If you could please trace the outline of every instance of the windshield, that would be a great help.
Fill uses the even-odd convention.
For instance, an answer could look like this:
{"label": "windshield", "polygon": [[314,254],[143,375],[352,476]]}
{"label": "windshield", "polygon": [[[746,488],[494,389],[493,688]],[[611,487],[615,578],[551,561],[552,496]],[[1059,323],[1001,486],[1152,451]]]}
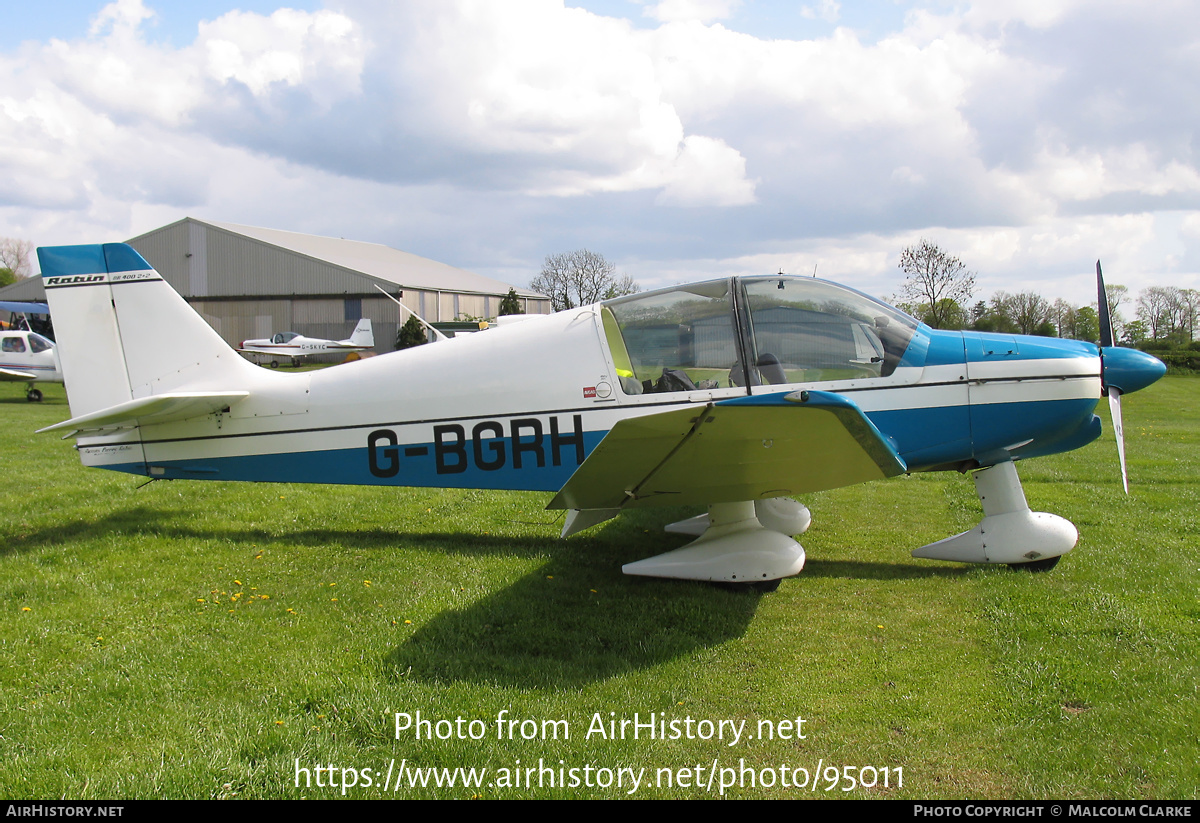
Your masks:
{"label": "windshield", "polygon": [[739,361],[729,280],[720,280],[609,301],[602,309],[605,331],[623,389],[628,395],[726,387],[730,371]]}
{"label": "windshield", "polygon": [[[891,306],[848,288],[813,278],[778,276],[716,280],[605,301],[601,310],[604,331],[622,390],[628,395],[884,377],[891,375],[900,361],[919,323]],[[739,347],[739,325],[743,336],[744,360]]]}
{"label": "windshield", "polygon": [[893,307],[845,287],[813,278],[776,276],[741,279],[750,328],[752,380],[763,384],[816,382],[888,376],[893,373],[918,325],[916,321]]}
{"label": "windshield", "polygon": [[53,349],[54,343],[38,334],[34,333],[28,334],[30,346],[32,352],[41,352]]}

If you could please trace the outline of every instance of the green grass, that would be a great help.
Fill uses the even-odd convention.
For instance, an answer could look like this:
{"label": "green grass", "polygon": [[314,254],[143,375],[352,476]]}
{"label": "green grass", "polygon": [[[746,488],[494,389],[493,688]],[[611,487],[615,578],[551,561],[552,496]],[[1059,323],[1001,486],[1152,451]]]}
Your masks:
{"label": "green grass", "polygon": [[[921,475],[815,495],[806,570],[770,596],[727,591],[700,584],[624,577],[619,565],[682,543],[660,527],[689,511],[638,511],[565,542],[555,539],[561,525],[541,494],[156,481],[81,468],[69,443],[32,430],[67,417],[62,386],[50,386],[45,404],[26,404],[20,386],[0,384],[0,451],[7,465],[0,512],[0,795],[7,798],[336,797],[339,789],[295,787],[295,764],[386,771],[390,760],[422,766],[509,768],[534,764],[647,769],[637,797],[709,797],[718,788],[655,787],[656,769],[721,768],[903,767],[903,786],[850,791],[750,786],[728,789],[729,797],[1091,798],[1196,798],[1200,781],[1199,662],[1200,380],[1172,377],[1124,400],[1132,495],[1122,495],[1111,435],[1080,451],[1020,464],[1031,506],[1063,515],[1080,527],[1080,545],[1047,575],[914,560],[908,550],[975,525],[979,508],[969,479],[955,474]],[[735,721],[805,719],[803,740],[585,740],[593,716],[609,715]],[[626,788],[529,788],[405,789],[395,797],[623,797]],[[396,711],[427,718],[482,720],[486,740],[418,740],[393,733]],[[496,740],[494,720],[504,710],[510,719],[567,720],[571,739]],[[379,785],[349,789],[347,797],[385,797]]]}

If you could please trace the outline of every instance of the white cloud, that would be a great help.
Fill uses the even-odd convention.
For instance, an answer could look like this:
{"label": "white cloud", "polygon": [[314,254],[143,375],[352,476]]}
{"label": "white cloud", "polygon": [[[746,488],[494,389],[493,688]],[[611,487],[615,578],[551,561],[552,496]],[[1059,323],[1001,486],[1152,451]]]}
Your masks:
{"label": "white cloud", "polygon": [[1175,160],[1159,157],[1151,147],[1140,141],[1123,146],[1104,149],[1071,149],[1058,142],[1047,142],[1038,156],[1034,175],[1044,178],[1047,190],[1061,200],[1072,201],[1092,199],[1117,192],[1141,193],[1156,196],[1179,192],[1200,193],[1200,172],[1194,167]]}
{"label": "white cloud", "polygon": [[[657,27],[601,16],[551,0],[412,0],[401,4],[343,0],[336,11],[231,12],[196,25],[194,41],[176,48],[148,37],[152,0],[118,0],[101,10],[87,38],[26,44],[0,58],[0,223],[65,231],[72,221],[126,236],[189,213],[304,230],[348,234],[358,225],[380,233],[363,239],[460,249],[469,235],[474,257],[516,266],[524,254],[536,262],[557,244],[598,245],[612,259],[653,260],[658,272],[725,271],[760,265],[863,278],[863,286],[895,276],[890,259],[912,238],[938,231],[979,267],[1025,283],[1075,270],[1073,260],[1105,254],[1138,273],[1199,271],[1195,210],[1200,208],[1200,161],[1194,156],[1195,122],[1184,102],[1199,94],[1198,24],[1183,6],[1084,5],[1081,0],[1010,4],[980,0],[953,11],[910,10],[902,27],[869,40],[846,28],[808,40],[761,39],[736,30],[737,2],[669,0],[646,7]],[[838,3],[812,0],[809,11],[836,20]],[[1095,48],[1096,39],[1128,48]]]}
{"label": "white cloud", "polygon": [[685,139],[677,160],[672,166],[669,178],[658,199],[662,204],[688,206],[738,206],[754,202],[754,183],[745,178],[745,158],[719,140],[698,136],[690,136]]}
{"label": "white cloud", "polygon": [[840,3],[835,0],[821,0],[816,6],[803,6],[801,9],[801,16],[810,19],[820,19],[830,23],[836,23],[840,16]]}
{"label": "white cloud", "polygon": [[143,22],[154,19],[156,12],[147,8],[141,0],[115,0],[102,8],[94,18],[89,29],[90,35],[94,37],[107,33],[116,38],[127,43],[137,40],[138,30]]}
{"label": "white cloud", "polygon": [[354,21],[344,15],[328,11],[309,13],[284,8],[267,17],[249,12],[232,11],[212,22],[200,22],[197,46],[205,51],[205,67],[209,76],[221,82],[236,81],[243,84],[257,97],[265,96],[276,83],[291,87],[303,86],[313,98],[326,107],[338,100],[358,94],[365,56],[363,37]]}

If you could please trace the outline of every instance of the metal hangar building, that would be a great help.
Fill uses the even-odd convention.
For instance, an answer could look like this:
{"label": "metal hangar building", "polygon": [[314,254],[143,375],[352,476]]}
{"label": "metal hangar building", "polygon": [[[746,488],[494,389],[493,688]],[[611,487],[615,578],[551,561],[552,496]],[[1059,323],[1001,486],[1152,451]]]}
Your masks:
{"label": "metal hangar building", "polygon": [[[406,321],[398,307],[375,287],[382,288],[430,323],[448,322],[463,318],[494,318],[511,285],[439,262],[378,244],[187,218],[127,241],[235,348],[243,339],[264,338],[281,331],[294,331],[311,338],[347,339],[360,318],[372,319],[377,353],[392,351],[399,325]],[[523,310],[530,314],[551,312],[549,298],[527,289],[515,288]]]}
{"label": "metal hangar building", "polygon": [[[359,319],[371,318],[377,353],[392,351],[399,325],[406,320],[397,306],[377,289],[381,287],[431,324],[474,318],[494,318],[511,285],[452,266],[378,244],[204,220],[188,217],[127,241],[235,348],[242,340],[269,337],[276,332],[293,331],[309,337],[339,340],[349,337]],[[515,288],[523,310],[528,314],[551,313],[550,299],[529,289]],[[40,278],[34,277],[4,289],[15,293],[3,299],[45,300]]]}

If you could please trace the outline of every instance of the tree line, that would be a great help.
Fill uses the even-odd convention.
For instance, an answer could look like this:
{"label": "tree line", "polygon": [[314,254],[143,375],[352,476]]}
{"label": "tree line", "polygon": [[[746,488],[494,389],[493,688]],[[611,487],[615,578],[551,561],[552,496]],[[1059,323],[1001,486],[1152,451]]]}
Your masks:
{"label": "tree line", "polygon": [[[903,250],[899,267],[905,274],[896,305],[932,327],[1068,338],[1099,342],[1099,320],[1096,302],[1078,307],[1059,297],[1052,302],[1036,292],[997,292],[988,299],[971,302],[975,288],[975,275],[958,259],[926,240]],[[1200,320],[1200,290],[1165,286],[1147,287],[1134,299],[1125,285],[1106,285],[1106,295],[1112,320],[1114,339],[1127,346],[1163,349],[1195,345],[1197,325]]]}

